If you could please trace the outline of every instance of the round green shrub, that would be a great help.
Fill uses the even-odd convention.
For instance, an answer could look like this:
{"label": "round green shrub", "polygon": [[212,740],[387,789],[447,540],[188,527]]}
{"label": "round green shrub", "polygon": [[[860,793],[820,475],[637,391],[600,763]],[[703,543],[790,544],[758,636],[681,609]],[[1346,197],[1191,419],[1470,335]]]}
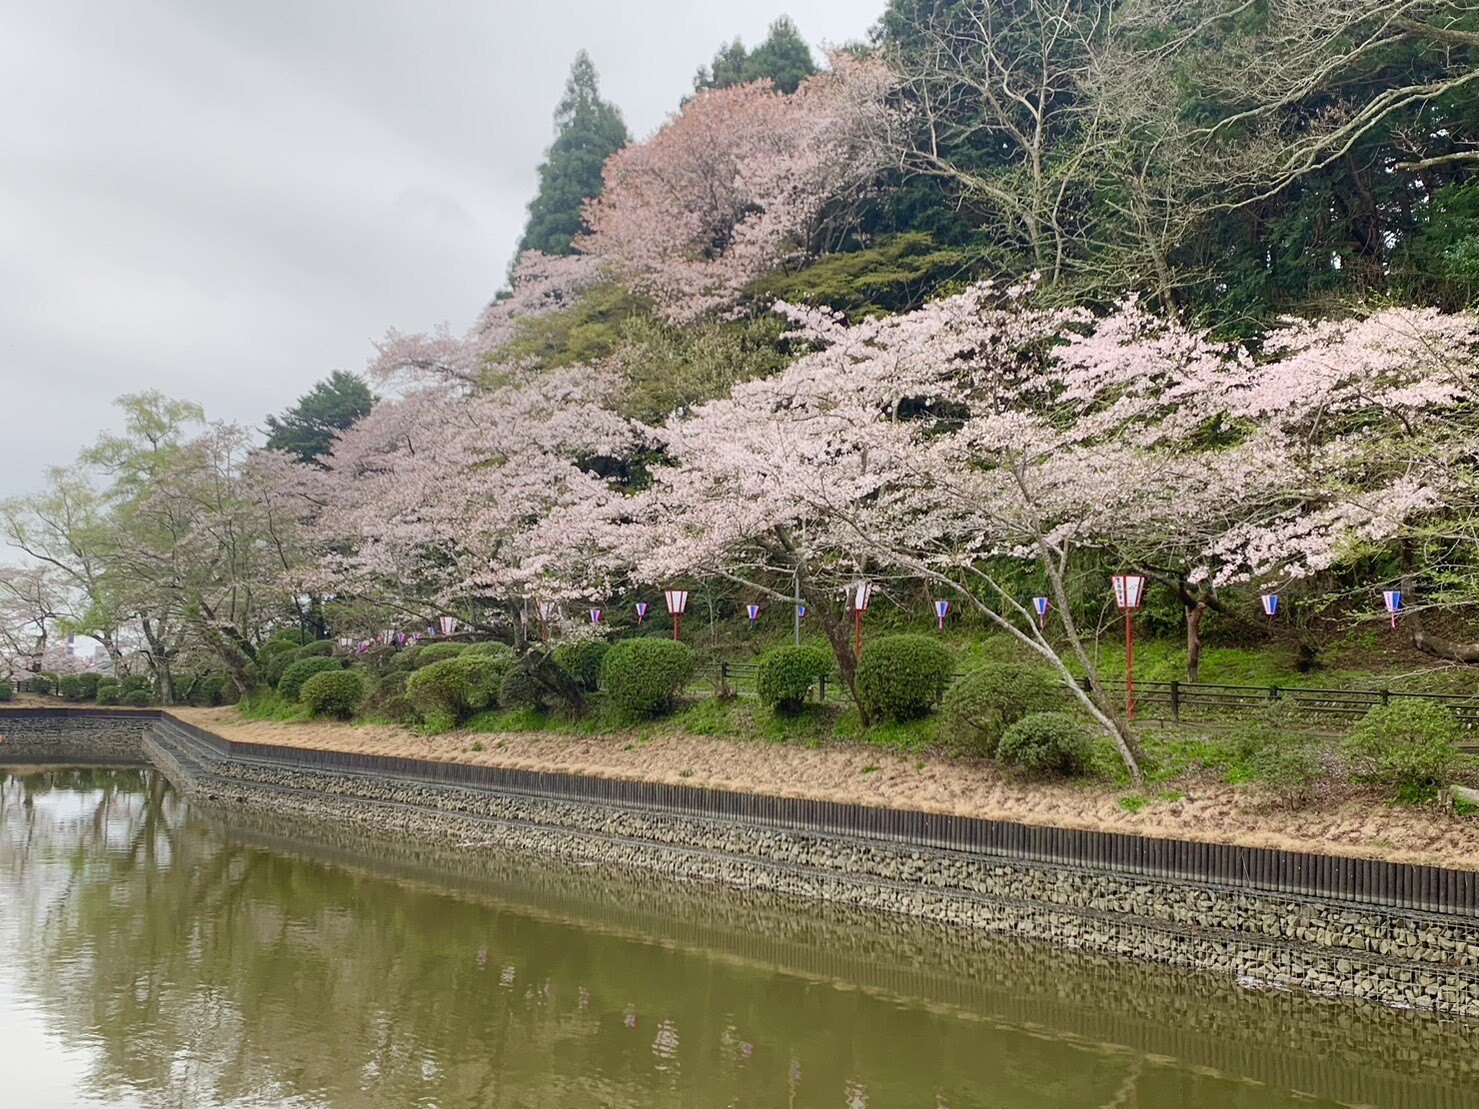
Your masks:
{"label": "round green shrub", "polygon": [[151,699],[149,694],[146,690],[136,689],[127,692],[122,695],[122,702],[125,706],[140,708],[149,706]]}
{"label": "round green shrub", "polygon": [[1342,751],[1357,776],[1395,789],[1399,795],[1415,799],[1434,788],[1445,786],[1461,734],[1460,724],[1447,709],[1433,702],[1401,699],[1371,709],[1353,728],[1342,745]]}
{"label": "round green shrub", "polygon": [[147,693],[150,689],[152,684],[149,678],[143,675],[128,675],[121,680],[121,687],[124,694],[141,690]]}
{"label": "round green shrub", "polygon": [[421,647],[412,665],[417,669],[422,668],[432,664],[460,656],[466,648],[465,644],[449,642],[437,642]]}
{"label": "round green shrub", "polygon": [[58,684],[58,692],[64,700],[71,702],[80,702],[86,698],[85,686],[79,675],[70,674],[61,678]]}
{"label": "round green shrub", "polygon": [[277,685],[277,691],[282,700],[290,703],[298,701],[303,683],[313,675],[342,669],[339,660],[325,657],[307,657],[293,662],[287,667]]}
{"label": "round green shrub", "polygon": [[548,700],[546,692],[534,678],[530,672],[522,666],[515,665],[507,671],[502,680],[498,696],[499,706],[505,709],[537,709],[542,710],[548,707]]}
{"label": "round green shrub", "polygon": [[299,695],[299,701],[307,705],[315,716],[327,716],[343,720],[352,719],[366,695],[364,680],[360,673],[348,670],[336,670],[316,673],[303,682]]}
{"label": "round green shrub", "polygon": [[1055,711],[1064,707],[1065,690],[1051,672],[1014,662],[989,663],[967,673],[949,688],[942,703],[942,734],[947,746],[957,753],[988,757],[995,757],[1003,734],[1010,726],[1031,713]]}
{"label": "round green shrub", "polygon": [[509,666],[509,661],[486,656],[460,657],[439,660],[418,669],[407,680],[406,696],[427,723],[435,727],[446,728],[462,722],[496,703],[499,689]]}
{"label": "round green shrub", "polygon": [[80,685],[82,695],[81,700],[93,700],[96,695],[101,675],[95,672],[85,671],[75,675]]}
{"label": "round green shrub", "polygon": [[55,684],[47,674],[37,674],[28,679],[29,689],[34,693],[40,695],[46,695],[51,693]]}
{"label": "round green shrub", "polygon": [[593,692],[599,687],[602,662],[611,645],[603,640],[590,640],[582,643],[564,644],[557,648],[554,655],[555,660],[585,692]]}
{"label": "round green shrub", "polygon": [[277,632],[257,649],[257,660],[260,665],[264,665],[273,657],[285,651],[295,650],[304,645],[301,634],[298,630]]}
{"label": "round green shrub", "polygon": [[767,651],[760,657],[757,668],[757,694],[762,702],[784,713],[800,712],[811,687],[821,678],[831,671],[833,659],[829,652],[818,647],[804,646],[780,646]]}
{"label": "round green shrub", "polygon": [[0,681],[0,702],[11,701],[13,694],[13,689],[10,681]]}
{"label": "round green shrub", "polygon": [[301,646],[290,647],[273,654],[265,665],[258,667],[263,680],[274,686],[278,685],[283,675],[292,664],[306,658],[331,656],[335,645],[329,640],[317,640]]}
{"label": "round green shrub", "polygon": [[103,706],[119,705],[123,699],[120,685],[116,682],[112,684],[100,684],[95,695],[95,700],[98,705]]}
{"label": "round green shrub", "polygon": [[655,638],[639,638],[620,641],[607,651],[601,665],[600,682],[613,704],[629,715],[640,718],[653,717],[671,710],[675,699],[694,672],[694,654],[688,645],[674,640]]}
{"label": "round green shrub", "polygon": [[940,642],[928,636],[905,634],[881,637],[865,647],[857,666],[857,684],[859,697],[868,714],[882,719],[905,721],[926,715],[942,696],[954,668],[954,656]]}
{"label": "round green shrub", "polygon": [[104,675],[99,677],[98,684],[99,688],[110,685],[117,686],[121,685],[120,679],[112,675]]}
{"label": "round green shrub", "polygon": [[1031,712],[1008,727],[1002,735],[997,752],[999,760],[1035,775],[1075,776],[1082,773],[1091,758],[1091,745],[1079,721],[1067,712]]}

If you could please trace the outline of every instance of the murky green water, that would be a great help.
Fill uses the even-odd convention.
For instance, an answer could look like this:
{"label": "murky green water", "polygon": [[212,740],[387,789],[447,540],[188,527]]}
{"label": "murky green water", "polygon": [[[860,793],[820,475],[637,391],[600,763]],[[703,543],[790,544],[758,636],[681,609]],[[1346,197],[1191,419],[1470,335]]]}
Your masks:
{"label": "murky green water", "polygon": [[466,851],[446,852],[373,841],[333,828],[257,823],[187,805],[151,770],[0,771],[0,1105],[23,1106],[671,1106],[966,1107],[1265,1107],[1345,1104],[1471,1106],[1474,1029],[1412,1013],[1240,989],[1232,983],[801,903]]}

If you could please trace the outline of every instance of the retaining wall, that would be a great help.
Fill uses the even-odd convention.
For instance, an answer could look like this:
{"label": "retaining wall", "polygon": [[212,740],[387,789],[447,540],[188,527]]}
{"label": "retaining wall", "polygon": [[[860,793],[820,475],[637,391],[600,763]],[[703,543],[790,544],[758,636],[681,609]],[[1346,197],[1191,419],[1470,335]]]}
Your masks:
{"label": "retaining wall", "polygon": [[918,917],[986,932],[1239,977],[1248,984],[1368,998],[1389,1004],[1479,1017],[1479,874],[1268,850],[1029,826],[940,815],[627,781],[230,742],[163,713],[0,709],[0,761],[153,761],[186,793],[265,813],[330,820],[458,849],[505,848],[650,872],[675,880],[713,882]]}

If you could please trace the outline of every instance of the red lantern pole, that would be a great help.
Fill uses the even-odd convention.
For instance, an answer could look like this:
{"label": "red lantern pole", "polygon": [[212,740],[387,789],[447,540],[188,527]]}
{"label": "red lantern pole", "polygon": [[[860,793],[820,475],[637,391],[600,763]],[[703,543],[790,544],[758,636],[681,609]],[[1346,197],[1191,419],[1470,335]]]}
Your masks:
{"label": "red lantern pole", "polygon": [[1111,578],[1117,606],[1125,615],[1126,651],[1126,710],[1128,719],[1133,722],[1135,714],[1135,703],[1133,681],[1133,615],[1140,605],[1146,577],[1136,574],[1114,574]]}
{"label": "red lantern pole", "polygon": [[855,658],[860,660],[862,648],[862,632],[863,614],[867,610],[871,596],[872,582],[864,581],[856,585],[853,597],[853,607],[855,618]]}

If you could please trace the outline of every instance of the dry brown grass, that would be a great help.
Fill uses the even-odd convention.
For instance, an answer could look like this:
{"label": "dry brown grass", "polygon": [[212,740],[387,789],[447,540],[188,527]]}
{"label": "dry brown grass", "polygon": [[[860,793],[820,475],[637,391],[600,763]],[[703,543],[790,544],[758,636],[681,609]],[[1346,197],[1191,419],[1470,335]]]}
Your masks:
{"label": "dry brown grass", "polygon": [[[1183,794],[1178,798],[1155,799],[1136,813],[1119,803],[1129,790],[1101,784],[1024,782],[985,762],[896,753],[875,747],[838,744],[811,749],[760,741],[665,734],[642,741],[633,736],[575,736],[546,733],[424,735],[395,726],[243,721],[234,709],[175,709],[180,717],[232,740],[654,781],[950,813],[1036,824],[1319,852],[1479,870],[1479,819],[1453,816],[1431,807],[1392,806],[1358,789],[1333,793],[1309,808],[1293,812],[1270,807],[1254,792],[1202,774],[1156,786]],[[484,751],[468,751],[472,742],[482,742]]]}

